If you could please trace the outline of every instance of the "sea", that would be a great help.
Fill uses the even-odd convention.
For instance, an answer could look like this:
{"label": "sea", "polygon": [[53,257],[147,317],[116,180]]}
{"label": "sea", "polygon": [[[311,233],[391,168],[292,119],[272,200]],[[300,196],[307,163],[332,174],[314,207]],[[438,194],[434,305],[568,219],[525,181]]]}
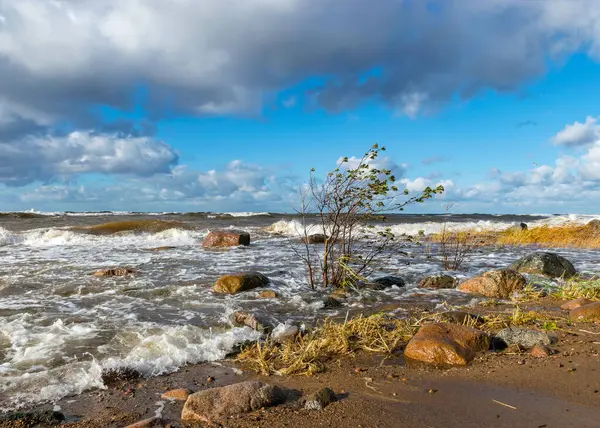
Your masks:
{"label": "sea", "polygon": [[[324,299],[329,291],[309,288],[305,266],[296,251],[302,247],[297,236],[307,227],[310,233],[319,233],[315,218],[304,223],[295,215],[271,213],[224,213],[44,212],[0,212],[0,412],[54,401],[94,388],[104,388],[102,372],[109,369],[132,368],[149,377],[176,371],[186,365],[223,359],[242,344],[260,339],[259,332],[232,324],[232,314],[238,310],[259,313],[280,329],[292,324],[307,328],[327,317],[341,317],[396,303],[398,317],[415,305],[428,305],[441,308],[474,303],[478,299],[455,290],[422,290],[417,283],[425,275],[443,271],[436,245],[417,242],[408,237],[439,232],[444,227],[450,230],[500,231],[525,222],[528,226],[545,225],[584,224],[600,215],[426,215],[394,214],[375,224],[372,233],[388,228],[399,237],[369,275],[369,280],[386,275],[402,276],[407,287],[393,287],[384,291],[363,290],[353,295],[339,308],[325,308]],[[268,277],[279,299],[261,299],[256,290],[231,296],[214,294],[210,288],[221,275],[240,271],[259,271]],[[482,247],[474,252],[456,276],[466,278],[490,269],[505,267],[534,248]],[[251,245],[218,251],[202,249],[201,242],[210,230],[239,229],[251,233]],[[552,249],[570,259],[579,271],[592,274],[600,272],[600,250]],[[108,278],[93,276],[97,269],[129,266],[138,272],[132,276]],[[127,222],[126,230],[118,230],[97,226],[112,222]],[[147,227],[148,222],[175,222],[169,229]],[[157,252],[156,247],[170,247]]]}

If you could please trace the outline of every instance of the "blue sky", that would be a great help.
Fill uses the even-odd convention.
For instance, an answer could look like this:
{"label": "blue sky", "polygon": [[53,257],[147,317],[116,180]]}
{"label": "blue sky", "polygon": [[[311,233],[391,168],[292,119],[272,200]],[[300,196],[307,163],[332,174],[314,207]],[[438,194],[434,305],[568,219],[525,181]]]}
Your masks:
{"label": "blue sky", "polygon": [[520,213],[598,213],[600,189],[600,25],[600,3],[593,0],[529,2],[513,0],[381,1],[376,9],[366,0],[242,0],[166,1],[146,0],[0,1],[0,211],[33,209],[48,211],[124,210],[147,211],[291,211],[297,204],[297,190],[313,167],[322,172],[332,169],[341,156],[359,156],[376,142],[387,147],[386,162],[395,165],[402,184],[411,191],[442,183],[446,194],[410,212],[440,212],[450,202],[454,212]]}

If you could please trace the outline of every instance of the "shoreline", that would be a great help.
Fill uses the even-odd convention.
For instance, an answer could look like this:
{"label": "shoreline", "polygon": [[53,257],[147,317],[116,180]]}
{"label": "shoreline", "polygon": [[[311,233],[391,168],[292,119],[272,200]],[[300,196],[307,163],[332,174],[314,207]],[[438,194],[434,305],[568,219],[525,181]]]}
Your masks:
{"label": "shoreline", "polygon": [[[117,382],[103,390],[91,390],[80,395],[65,398],[52,405],[37,406],[35,410],[58,409],[68,418],[63,426],[71,428],[120,427],[159,415],[163,421],[157,426],[184,427],[180,420],[183,403],[161,399],[162,394],[171,389],[188,388],[195,392],[253,379],[277,385],[288,391],[288,402],[282,405],[232,417],[223,425],[228,427],[291,426],[298,428],[317,426],[350,426],[406,427],[433,426],[454,427],[481,426],[482,420],[497,426],[532,427],[597,426],[600,409],[600,325],[576,323],[570,327],[554,331],[559,341],[551,347],[556,353],[544,358],[537,358],[527,352],[515,352],[511,349],[478,353],[474,361],[464,367],[438,368],[404,359],[401,353],[387,356],[362,352],[356,354],[329,358],[325,363],[325,371],[312,376],[260,376],[229,359],[219,362],[190,365],[177,372],[152,378]],[[320,411],[308,411],[299,406],[299,398],[326,386],[333,388],[339,400]],[[519,307],[552,314],[557,312],[560,301],[546,299],[542,301],[520,302]],[[472,307],[476,313],[502,314],[514,307],[514,303],[492,307]],[[29,425],[8,425],[4,422],[0,427]]]}

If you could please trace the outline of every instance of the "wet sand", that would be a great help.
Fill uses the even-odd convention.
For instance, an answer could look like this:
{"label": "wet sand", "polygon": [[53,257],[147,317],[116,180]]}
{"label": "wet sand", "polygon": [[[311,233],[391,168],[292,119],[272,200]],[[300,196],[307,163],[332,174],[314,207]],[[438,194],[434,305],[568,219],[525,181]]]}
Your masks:
{"label": "wet sand", "polygon": [[[244,370],[242,374],[232,360],[189,366],[176,373],[154,378],[118,382],[104,390],[91,391],[76,397],[65,398],[57,404],[70,421],[65,426],[72,428],[95,427],[121,427],[160,414],[165,422],[161,426],[181,427],[180,414],[184,403],[161,400],[161,394],[169,389],[188,388],[194,391],[216,387],[251,379],[258,379],[281,386],[289,392],[286,404],[223,421],[221,426],[232,427],[430,427],[598,427],[600,422],[600,326],[592,324],[575,324],[553,332],[559,340],[553,347],[557,354],[538,359],[526,352],[505,351],[480,353],[469,366],[444,369],[404,361],[401,355],[388,357],[366,353],[327,360],[325,372],[315,376],[265,377]],[[321,411],[303,410],[299,398],[325,386],[332,387],[339,399]],[[545,303],[546,310],[556,312],[556,308]],[[506,308],[499,307],[485,311],[501,311]],[[22,425],[4,423],[1,427]]]}

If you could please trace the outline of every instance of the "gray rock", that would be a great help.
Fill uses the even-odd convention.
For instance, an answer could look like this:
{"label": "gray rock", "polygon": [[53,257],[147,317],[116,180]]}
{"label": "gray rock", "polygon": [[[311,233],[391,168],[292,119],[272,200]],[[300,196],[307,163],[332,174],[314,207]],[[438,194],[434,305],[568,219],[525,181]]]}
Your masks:
{"label": "gray rock", "polygon": [[324,244],[327,240],[328,239],[327,235],[323,234],[312,234],[305,237],[303,239],[304,242],[310,244]]}
{"label": "gray rock", "polygon": [[183,423],[196,422],[212,422],[224,419],[230,416],[251,412],[266,407],[274,406],[283,402],[285,398],[282,390],[276,386],[263,383],[259,381],[247,381],[231,385],[200,391],[189,396],[182,410],[181,418]]}
{"label": "gray rock", "polygon": [[254,314],[242,311],[236,311],[233,315],[233,320],[235,324],[247,326],[251,328],[264,334],[268,334],[274,327],[266,320],[262,317],[258,316]]}
{"label": "gray rock", "polygon": [[343,306],[341,302],[336,299],[332,297],[329,296],[323,300],[323,304],[324,304],[323,308],[326,309],[333,309],[338,308]]}
{"label": "gray rock", "polygon": [[271,337],[276,341],[280,343],[284,343],[292,341],[297,337],[300,332],[299,326],[292,325],[273,333]]}
{"label": "gray rock", "polygon": [[306,399],[305,404],[305,409],[310,410],[321,410],[331,403],[337,400],[334,391],[327,387],[325,387],[320,390],[312,394]]}
{"label": "gray rock", "polygon": [[566,279],[576,275],[576,270],[571,262],[558,254],[547,252],[538,252],[527,255],[515,262],[508,268],[522,273],[542,275],[551,278],[557,278],[562,277]]}
{"label": "gray rock", "polygon": [[401,277],[389,275],[389,276],[380,277],[371,282],[365,283],[365,287],[368,288],[380,290],[388,288],[394,286],[400,287],[404,287],[406,284],[405,280]]}
{"label": "gray rock", "polygon": [[535,330],[515,327],[510,327],[500,331],[496,334],[496,338],[501,340],[506,346],[517,345],[526,349],[530,349],[537,345],[543,345],[547,346],[555,342],[556,338],[544,332]]}

